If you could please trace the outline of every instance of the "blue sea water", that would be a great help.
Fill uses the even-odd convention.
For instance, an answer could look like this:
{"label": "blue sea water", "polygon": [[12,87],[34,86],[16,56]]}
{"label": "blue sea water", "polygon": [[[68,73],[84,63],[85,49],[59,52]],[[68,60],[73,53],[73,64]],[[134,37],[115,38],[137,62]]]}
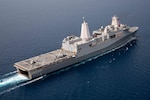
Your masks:
{"label": "blue sea water", "polygon": [[[4,87],[3,88],[4,84],[0,84],[0,100],[33,100],[31,99],[40,100],[111,100],[150,100],[150,40],[150,24],[149,20],[150,14],[150,1],[148,0],[79,0],[12,0],[0,0],[0,79],[8,79],[4,82],[10,85]],[[90,32],[98,28],[103,25],[103,26],[107,25],[111,23],[111,18],[113,15],[117,15],[122,23],[132,26],[138,26],[139,30],[136,35],[138,39],[136,42],[131,43],[124,47],[111,53],[93,60],[85,63],[83,62],[77,66],[73,65],[69,70],[61,72],[61,70],[53,75],[50,75],[35,82],[18,83],[20,76],[14,75],[16,69],[12,66],[15,62],[57,49],[61,47],[61,43],[63,38],[69,35],[73,34],[79,36],[80,34],[80,28],[82,21],[82,17],[84,16],[90,27]],[[14,83],[12,78],[18,76]],[[9,83],[12,82],[11,86]]]}

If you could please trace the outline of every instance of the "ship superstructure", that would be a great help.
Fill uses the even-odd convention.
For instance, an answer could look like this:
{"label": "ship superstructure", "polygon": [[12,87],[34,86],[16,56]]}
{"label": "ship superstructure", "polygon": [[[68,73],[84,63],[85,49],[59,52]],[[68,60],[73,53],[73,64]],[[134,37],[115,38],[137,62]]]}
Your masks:
{"label": "ship superstructure", "polygon": [[106,27],[101,26],[98,30],[93,31],[93,32],[91,35],[90,33],[88,25],[88,24],[83,17],[83,22],[81,26],[81,32],[80,37],[74,36],[68,36],[62,40],[62,46],[60,49],[49,52],[45,54],[44,54],[28,59],[15,63],[14,65],[17,69],[19,73],[26,75],[29,79],[32,79],[55,71],[66,67],[71,65],[82,61],[94,56],[99,55],[103,53],[105,53],[114,49],[119,48],[132,41],[136,39],[135,34],[138,29],[138,27],[130,27],[126,25],[120,23],[119,18],[115,16],[113,16],[111,25],[105,26]]}

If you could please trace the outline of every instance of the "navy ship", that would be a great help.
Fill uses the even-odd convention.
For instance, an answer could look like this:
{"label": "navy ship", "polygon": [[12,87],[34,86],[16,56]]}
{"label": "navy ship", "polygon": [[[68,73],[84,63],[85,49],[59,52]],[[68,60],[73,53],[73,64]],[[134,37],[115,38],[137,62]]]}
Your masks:
{"label": "navy ship", "polygon": [[89,30],[88,24],[83,17],[83,22],[81,26],[81,32],[80,37],[72,35],[67,37],[63,39],[61,48],[44,54],[21,61],[15,63],[14,65],[19,73],[20,73],[26,76],[30,79],[33,79],[47,74],[58,70],[69,66],[80,62],[92,57],[105,54],[120,48],[124,46],[128,43],[134,40],[136,40],[136,38],[135,34],[138,29],[138,27],[136,26],[131,27],[120,23],[119,18],[115,16],[112,17],[112,22],[111,24],[104,27],[102,26],[98,29],[93,31],[92,35]]}

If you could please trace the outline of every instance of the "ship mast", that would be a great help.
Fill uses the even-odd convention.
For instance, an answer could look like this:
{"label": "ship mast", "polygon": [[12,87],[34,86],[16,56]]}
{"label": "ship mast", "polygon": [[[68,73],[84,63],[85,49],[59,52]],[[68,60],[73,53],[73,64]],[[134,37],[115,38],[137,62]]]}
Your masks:
{"label": "ship mast", "polygon": [[81,26],[81,33],[80,38],[83,40],[89,40],[91,36],[90,35],[89,26],[88,28],[88,23],[85,22],[85,18],[83,16],[83,22]]}
{"label": "ship mast", "polygon": [[115,27],[120,27],[120,22],[118,16],[117,18],[115,14],[112,18],[112,22],[111,25]]}

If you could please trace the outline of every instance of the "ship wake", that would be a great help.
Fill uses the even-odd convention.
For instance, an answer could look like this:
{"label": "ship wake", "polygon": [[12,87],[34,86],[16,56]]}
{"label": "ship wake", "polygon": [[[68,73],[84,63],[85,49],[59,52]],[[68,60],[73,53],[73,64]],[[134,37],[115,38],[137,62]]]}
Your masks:
{"label": "ship wake", "polygon": [[43,78],[43,76],[37,78],[33,80],[30,80],[25,76],[16,72],[17,71],[13,71],[13,72],[8,73],[4,75],[0,76],[0,95],[2,95],[13,90],[17,89],[18,88],[34,82]]}

